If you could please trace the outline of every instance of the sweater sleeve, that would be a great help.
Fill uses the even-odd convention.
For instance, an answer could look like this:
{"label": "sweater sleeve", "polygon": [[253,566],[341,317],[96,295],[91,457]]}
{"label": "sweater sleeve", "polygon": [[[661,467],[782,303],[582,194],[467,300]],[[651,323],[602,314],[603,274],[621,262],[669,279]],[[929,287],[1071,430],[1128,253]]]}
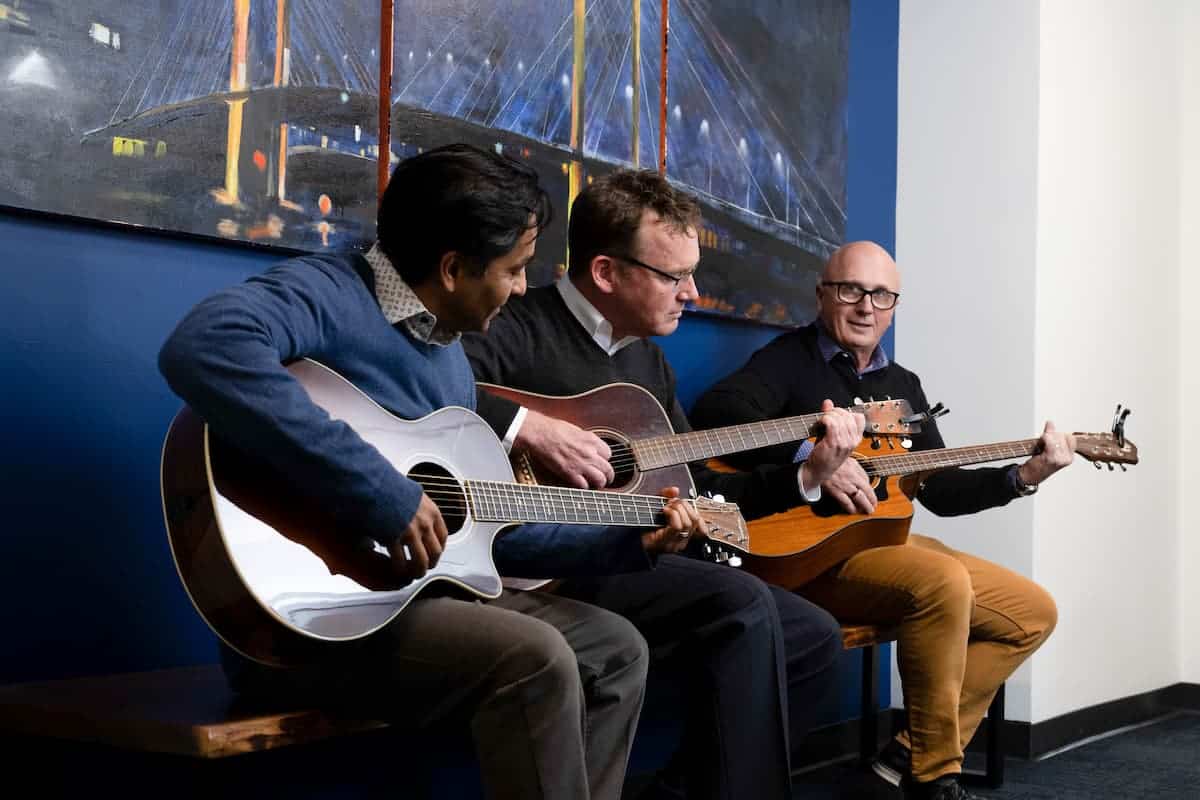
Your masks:
{"label": "sweater sleeve", "polygon": [[[959,516],[1005,505],[1015,497],[1008,475],[1009,467],[981,467],[977,468],[949,468],[931,474],[923,481],[916,498],[931,512],[939,516]],[[914,451],[943,449],[945,445],[935,419],[922,423],[922,432],[914,437]],[[912,384],[905,394],[915,410],[926,410],[929,404],[918,377],[912,373]]]}
{"label": "sweater sleeve", "polygon": [[339,304],[337,299],[357,290],[346,283],[358,278],[319,261],[293,260],[200,302],[179,324],[159,352],[159,366],[171,389],[217,431],[245,451],[259,454],[287,476],[298,492],[322,499],[345,529],[386,544],[405,531],[420,502],[421,487],[395,470],[381,454],[343,422],[335,421],[312,401],[283,365],[305,356],[319,357],[335,325],[347,323],[338,317],[362,312]]}
{"label": "sweater sleeve", "polygon": [[[698,399],[692,410],[691,419],[697,428],[706,429],[775,419],[786,415],[791,393],[788,381],[796,371],[796,355],[793,351],[793,339],[786,335],[777,338],[756,352],[743,367],[715,384]],[[730,455],[725,458],[730,464],[747,469],[759,464],[790,464],[800,443],[786,443]]]}
{"label": "sweater sleeve", "polygon": [[501,533],[493,547],[495,563],[502,576],[518,578],[560,578],[616,574],[650,569],[653,562],[642,546],[641,536],[645,529],[575,525],[531,524],[518,526]]}

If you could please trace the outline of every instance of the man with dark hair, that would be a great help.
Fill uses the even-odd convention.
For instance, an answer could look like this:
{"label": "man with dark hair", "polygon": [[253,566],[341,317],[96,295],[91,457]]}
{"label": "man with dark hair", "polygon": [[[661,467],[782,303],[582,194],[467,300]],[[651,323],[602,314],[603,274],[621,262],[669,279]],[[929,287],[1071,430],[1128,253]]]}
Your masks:
{"label": "man with dark hair", "polygon": [[[680,555],[663,555],[652,573],[571,579],[556,591],[625,615],[646,635],[656,665],[666,670],[685,692],[685,742],[649,792],[659,797],[720,798],[790,798],[789,746],[806,734],[842,643],[839,628],[828,612],[739,570]],[[553,286],[533,289],[501,311],[488,336],[464,336],[464,345],[478,379],[540,394],[572,395],[614,382],[630,382],[646,388],[668,412],[676,433],[691,430],[675,395],[675,378],[661,350],[647,338],[674,332],[686,303],[696,297],[698,205],[654,172],[621,171],[598,179],[573,202],[569,226],[570,274]],[[828,431],[803,469],[779,467],[722,476],[695,465],[692,473],[702,490],[720,492],[753,517],[801,503],[803,487],[816,487],[834,472],[861,437],[863,418],[828,406],[823,421]],[[575,486],[604,486],[614,479],[608,446],[590,431],[482,393],[478,409],[498,433]]]}
{"label": "man with dark hair", "polygon": [[[908,799],[964,800],[970,796],[958,783],[964,751],[998,688],[1052,633],[1058,617],[1053,599],[1036,583],[996,564],[950,548],[936,539],[913,535],[905,545],[864,550],[803,587],[801,593],[844,619],[898,627],[898,664],[909,726],[888,744],[873,767],[890,784],[903,784]],[[918,376],[888,359],[880,346],[899,300],[900,276],[893,258],[878,244],[856,241],[832,253],[817,287],[818,321],[779,337],[754,354],[744,367],[716,384],[695,405],[692,416],[698,426],[714,427],[809,412],[825,396],[847,403],[854,397],[901,397],[923,410],[927,404]],[[1074,439],[1047,422],[1037,454],[1018,466],[941,470],[925,477],[916,496],[926,508],[942,517],[975,513],[1033,493],[1039,484],[1073,460]],[[851,458],[821,484],[830,501],[848,513],[869,514],[876,508],[877,497],[863,468]],[[808,455],[806,444],[753,451],[740,462],[749,466],[791,463]],[[916,450],[944,448],[936,423],[930,419],[913,442]]]}
{"label": "man with dark hair", "polygon": [[[493,153],[461,145],[431,150],[398,166],[385,193],[378,219],[379,241],[365,254],[296,257],[202,302],[181,322],[160,353],[160,367],[171,387],[215,429],[238,446],[265,455],[296,489],[335,509],[346,530],[362,533],[387,548],[398,574],[415,580],[437,563],[447,538],[446,524],[433,500],[354,431],[316,406],[283,365],[307,357],[329,365],[398,417],[415,419],[449,405],[474,406],[475,386],[459,340],[460,331],[483,331],[509,297],[522,294],[537,235],[551,215],[548,200],[531,169]],[[236,687],[297,689],[403,720],[414,727],[449,717],[468,719],[490,798],[618,798],[644,689],[647,646],[636,630],[615,614],[551,594],[509,592],[486,604],[448,590],[419,594],[396,620],[342,660],[291,670],[268,668],[225,654]],[[689,505],[673,500],[658,531],[540,525],[520,526],[497,541],[496,560],[502,572],[543,572],[550,575],[649,569],[651,554],[676,550],[703,526]]]}

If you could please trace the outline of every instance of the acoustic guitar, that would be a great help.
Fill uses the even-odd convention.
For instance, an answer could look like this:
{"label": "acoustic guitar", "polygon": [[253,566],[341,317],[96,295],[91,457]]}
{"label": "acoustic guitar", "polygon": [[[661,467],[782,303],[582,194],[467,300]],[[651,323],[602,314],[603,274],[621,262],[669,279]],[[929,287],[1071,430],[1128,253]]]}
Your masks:
{"label": "acoustic guitar", "polygon": [[[605,490],[624,492],[655,492],[670,486],[695,489],[687,463],[808,438],[819,434],[820,413],[816,413],[678,434],[674,433],[668,414],[650,391],[630,383],[614,383],[572,396],[551,396],[480,382],[479,387],[494,395],[593,432],[609,445],[615,478]],[[865,437],[906,437],[919,432],[924,414],[915,414],[908,400],[889,399],[852,405],[848,409],[866,417]],[[553,486],[562,480],[546,470],[525,452],[513,452],[513,464],[519,481]]]}
{"label": "acoustic guitar", "polygon": [[[458,407],[444,408],[414,422],[395,417],[335,372],[307,359],[288,367],[318,406],[350,426],[406,476],[419,483],[441,511],[450,533],[439,562],[422,578],[409,582],[399,579],[384,546],[342,528],[326,506],[292,487],[286,474],[217,437],[189,407],[179,411],[164,441],[161,468],[161,491],[169,543],[182,583],[201,616],[220,638],[246,657],[271,666],[314,662],[373,634],[398,616],[423,589],[437,584],[484,598],[497,598],[503,585],[492,560],[492,541],[504,528],[521,521],[650,528],[661,526],[666,498],[516,484],[507,454],[487,424],[472,412]],[[747,533],[737,506],[699,498],[692,502],[713,528],[741,542]]]}
{"label": "acoustic guitar", "polygon": [[[912,501],[925,478],[937,470],[1029,456],[1037,452],[1039,438],[991,444],[880,455],[865,441],[853,455],[869,477],[879,504],[871,515],[827,510],[824,504],[801,506],[749,522],[749,540],[723,540],[717,546],[727,554],[717,560],[727,560],[734,552],[745,568],[768,582],[790,589],[798,588],[830,568],[867,548],[905,544],[914,510]],[[1123,436],[1124,415],[1120,415],[1112,433],[1075,433],[1075,452],[1098,467],[1138,463],[1137,447]],[[728,469],[718,462],[710,466]]]}

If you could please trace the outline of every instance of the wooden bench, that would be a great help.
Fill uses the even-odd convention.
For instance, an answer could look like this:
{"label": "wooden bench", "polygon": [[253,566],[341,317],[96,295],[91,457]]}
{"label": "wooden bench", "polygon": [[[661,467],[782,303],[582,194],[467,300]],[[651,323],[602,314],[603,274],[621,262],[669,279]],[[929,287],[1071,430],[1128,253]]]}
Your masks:
{"label": "wooden bench", "polygon": [[136,751],[166,753],[204,759],[215,759],[387,728],[387,723],[375,720],[345,719],[325,711],[246,703],[229,689],[220,666],[210,665],[96,677],[0,686],[0,733],[103,744]]}
{"label": "wooden bench", "polygon": [[[843,645],[845,650],[862,649],[862,688],[859,739],[859,757],[861,765],[870,766],[879,749],[878,719],[879,661],[877,649],[879,645],[895,641],[897,637],[897,630],[893,627],[843,623]],[[980,783],[996,789],[1004,782],[1004,757],[1002,734],[1004,720],[1005,686],[1001,685],[989,707],[983,726],[987,735],[985,768],[982,772],[963,769],[964,782]]]}
{"label": "wooden bench", "polygon": [[[212,760],[382,730],[389,726],[385,721],[341,717],[331,711],[248,702],[229,690],[220,666],[209,665],[116,675],[0,686],[0,735],[38,737],[104,745],[132,751],[169,754],[201,760]],[[875,756],[879,745],[878,716],[878,645],[896,640],[895,629],[877,626],[847,624],[843,626],[843,648],[863,650],[859,758],[868,765]],[[988,739],[985,772],[976,774],[992,787],[1001,785],[1004,766],[1001,736],[1005,692],[1001,686],[985,720]]]}

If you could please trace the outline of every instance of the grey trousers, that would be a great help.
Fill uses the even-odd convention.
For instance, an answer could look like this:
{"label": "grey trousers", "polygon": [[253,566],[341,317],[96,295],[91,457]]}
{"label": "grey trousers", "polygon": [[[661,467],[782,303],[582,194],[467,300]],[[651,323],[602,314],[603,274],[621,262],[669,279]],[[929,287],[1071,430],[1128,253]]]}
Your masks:
{"label": "grey trousers", "polygon": [[494,800],[618,800],[644,694],[648,658],[646,642],[630,622],[611,612],[549,593],[505,591],[499,599],[485,603],[449,597],[419,598],[352,658],[314,668],[281,671],[252,666],[235,680],[235,688],[250,690],[263,679],[303,692],[415,729],[448,718],[463,718],[470,726],[488,796]]}

